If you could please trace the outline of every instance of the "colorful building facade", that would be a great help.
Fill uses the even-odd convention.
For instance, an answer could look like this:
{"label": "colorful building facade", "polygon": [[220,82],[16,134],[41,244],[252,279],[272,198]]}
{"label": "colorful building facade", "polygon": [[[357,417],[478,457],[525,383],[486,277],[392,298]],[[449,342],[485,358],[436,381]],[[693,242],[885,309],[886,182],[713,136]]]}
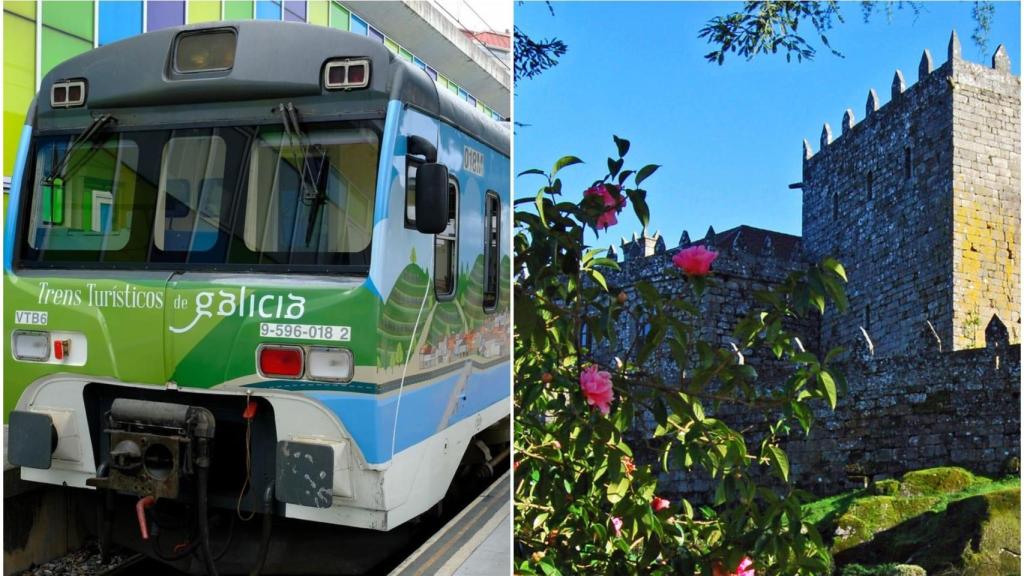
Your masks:
{"label": "colorful building facade", "polygon": [[20,133],[28,107],[42,77],[59,63],[91,49],[141,33],[168,27],[212,21],[260,19],[303,22],[346,30],[376,39],[396,54],[425,70],[441,88],[449,90],[486,114],[500,120],[499,114],[436,69],[413,54],[343,4],[332,0],[110,0],[69,1],[64,0],[4,0],[3,5],[4,79],[3,94],[3,175],[5,192],[12,173]]}

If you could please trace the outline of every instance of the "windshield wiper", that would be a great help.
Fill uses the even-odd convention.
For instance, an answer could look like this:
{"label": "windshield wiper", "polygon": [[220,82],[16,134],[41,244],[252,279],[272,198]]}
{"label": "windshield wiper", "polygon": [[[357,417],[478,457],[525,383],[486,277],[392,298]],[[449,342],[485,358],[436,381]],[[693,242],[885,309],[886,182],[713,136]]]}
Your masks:
{"label": "windshield wiper", "polygon": [[308,139],[302,130],[298,118],[298,111],[290,101],[286,106],[280,103],[278,109],[281,115],[284,128],[290,142],[293,137],[297,139],[302,165],[300,169],[300,199],[304,204],[308,202],[310,208],[305,237],[305,243],[308,248],[312,239],[314,229],[322,206],[326,201],[326,197],[324,177],[326,176],[325,166],[327,158],[326,150],[316,146],[321,150],[319,164],[315,178],[312,169],[308,170],[309,177],[307,181],[307,169],[309,162],[308,154],[309,148]]}
{"label": "windshield wiper", "polygon": [[58,163],[53,166],[50,174],[47,178],[47,183],[53,183],[57,179],[62,180],[73,153],[81,146],[88,142],[107,124],[117,120],[110,114],[102,114],[94,119],[83,131],[76,136],[63,155]]}

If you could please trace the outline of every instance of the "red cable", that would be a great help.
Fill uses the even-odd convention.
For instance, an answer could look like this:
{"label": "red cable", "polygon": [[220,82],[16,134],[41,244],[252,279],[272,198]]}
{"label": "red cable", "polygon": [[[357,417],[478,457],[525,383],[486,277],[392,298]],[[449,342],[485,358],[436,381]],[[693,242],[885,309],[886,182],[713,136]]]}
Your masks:
{"label": "red cable", "polygon": [[137,502],[135,507],[140,529],[142,540],[149,540],[148,523],[147,525],[145,510],[155,504],[156,500],[154,496],[150,495],[142,498]]}

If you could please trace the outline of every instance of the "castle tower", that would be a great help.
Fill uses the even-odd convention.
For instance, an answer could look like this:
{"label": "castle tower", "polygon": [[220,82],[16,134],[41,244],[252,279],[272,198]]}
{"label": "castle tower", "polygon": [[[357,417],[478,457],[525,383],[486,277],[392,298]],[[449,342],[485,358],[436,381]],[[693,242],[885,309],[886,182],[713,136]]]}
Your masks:
{"label": "castle tower", "polygon": [[912,352],[937,336],[944,351],[984,346],[984,330],[994,315],[1007,327],[1011,343],[1020,340],[1020,288],[1018,275],[1020,243],[1020,78],[1012,75],[1006,50],[1000,46],[990,67],[962,60],[958,38],[952,34],[946,63],[932,71],[932,56],[925,50],[918,72],[918,83],[906,88],[901,72],[895,72],[891,100],[882,106],[874,89],[868,92],[865,118],[856,124],[849,109],[844,117],[842,134],[833,141],[822,136],[821,149],[809,157],[805,143],[803,170],[803,245],[809,260],[833,254],[847,267],[851,308],[844,316],[828,309],[822,323],[822,349],[842,345],[851,350],[862,327],[870,336],[878,355]]}
{"label": "castle tower", "polygon": [[664,252],[666,248],[664,240],[659,231],[652,236],[648,236],[644,229],[639,238],[635,232],[630,240],[623,238],[621,244],[620,243],[623,260],[628,260],[644,258],[654,255],[654,254]]}

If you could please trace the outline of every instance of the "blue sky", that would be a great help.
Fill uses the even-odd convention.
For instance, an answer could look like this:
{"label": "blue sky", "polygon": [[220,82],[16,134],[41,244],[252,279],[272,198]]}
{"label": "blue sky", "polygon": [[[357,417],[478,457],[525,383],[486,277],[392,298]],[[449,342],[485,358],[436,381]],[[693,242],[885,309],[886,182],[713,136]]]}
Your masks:
{"label": "blue sky", "polygon": [[[515,24],[536,39],[558,36],[570,47],[559,65],[538,77],[516,83],[514,118],[529,125],[515,129],[515,171],[550,167],[559,156],[573,154],[587,162],[561,172],[565,193],[572,198],[605,173],[605,159],[614,153],[613,133],[632,142],[626,165],[635,169],[650,162],[663,167],[644,183],[652,213],[649,231],[660,229],[669,247],[675,246],[683,228],[695,239],[703,236],[709,225],[720,231],[743,224],[795,234],[801,233],[801,193],[787,186],[802,179],[802,139],[807,138],[816,153],[823,122],[828,122],[837,137],[844,111],[851,107],[857,120],[863,119],[868,90],[874,87],[883,103],[888,103],[894,70],[901,69],[908,85],[915,83],[923,49],[929,48],[935,68],[945,62],[950,31],[955,27],[962,42],[964,59],[988,64],[998,43],[1006,44],[1014,73],[1020,75],[1020,4],[998,1],[986,55],[970,39],[975,24],[970,12],[974,2],[923,3],[916,17],[911,9],[896,10],[890,22],[882,9],[865,25],[859,3],[842,3],[845,23],[835,25],[828,39],[845,57],[836,57],[816,43],[818,53],[813,61],[787,63],[781,55],[758,56],[750,62],[730,53],[722,67],[702,59],[712,48],[696,35],[707,20],[740,8],[737,3],[558,2],[553,17],[543,2],[516,3]],[[604,246],[641,229],[629,208],[609,231],[591,244]],[[537,175],[516,179],[516,196],[534,195],[543,181]]]}

